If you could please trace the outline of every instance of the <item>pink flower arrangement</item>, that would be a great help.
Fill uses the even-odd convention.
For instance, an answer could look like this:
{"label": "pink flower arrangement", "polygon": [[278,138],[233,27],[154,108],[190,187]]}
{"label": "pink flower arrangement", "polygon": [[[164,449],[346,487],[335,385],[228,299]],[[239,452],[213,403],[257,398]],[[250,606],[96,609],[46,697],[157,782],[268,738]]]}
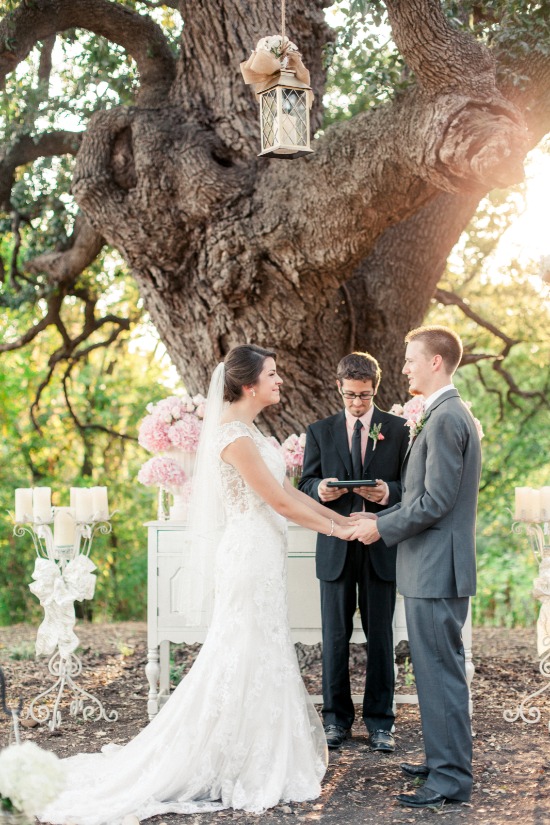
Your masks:
{"label": "pink flower arrangement", "polygon": [[306,440],[306,433],[301,433],[300,435],[292,434],[281,444],[281,450],[286,464],[287,470],[292,470],[301,469],[303,465],[304,451]]}
{"label": "pink flower arrangement", "polygon": [[152,453],[165,452],[175,448],[191,452],[195,452],[197,448],[205,409],[205,398],[201,395],[197,395],[192,398],[187,394],[182,397],[172,396],[162,400],[155,404],[146,405],[148,414],[142,421],[139,428],[138,438],[139,444]]}
{"label": "pink flower arrangement", "polygon": [[172,492],[180,493],[183,487],[190,484],[183,469],[177,461],[165,456],[157,456],[148,460],[141,468],[138,474],[138,481],[147,486],[160,486]]}

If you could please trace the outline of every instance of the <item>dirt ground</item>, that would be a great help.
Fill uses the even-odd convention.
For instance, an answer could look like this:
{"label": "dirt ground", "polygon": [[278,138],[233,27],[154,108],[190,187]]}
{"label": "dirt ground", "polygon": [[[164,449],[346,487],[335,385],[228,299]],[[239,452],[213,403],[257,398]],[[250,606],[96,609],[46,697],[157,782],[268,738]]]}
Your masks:
{"label": "dirt ground", "polygon": [[[148,820],[149,824],[211,825],[238,820],[239,825],[288,825],[299,822],[339,825],[435,822],[434,816],[444,825],[499,825],[503,823],[550,824],[550,689],[537,697],[542,719],[533,725],[520,720],[510,723],[503,718],[503,709],[516,707],[527,694],[550,685],[550,674],[544,678],[539,671],[534,629],[474,629],[474,658],[476,672],[473,684],[474,770],[474,793],[470,804],[448,804],[439,809],[412,809],[400,807],[394,795],[412,787],[398,768],[401,761],[417,762],[423,758],[418,706],[400,703],[396,723],[396,752],[390,755],[372,754],[368,748],[366,734],[360,720],[354,725],[353,737],[340,752],[332,752],[321,798],[313,802],[279,806],[259,816],[233,811],[197,815],[156,817]],[[116,709],[120,719],[114,723],[85,721],[71,717],[64,706],[62,725],[52,733],[46,725],[22,728],[22,736],[62,755],[95,750],[110,741],[125,743],[147,722],[146,629],[144,622],[101,625],[78,624],[83,670],[77,683],[100,698],[108,711]],[[21,625],[0,629],[0,664],[5,671],[9,706],[22,696],[26,704],[53,683],[45,659],[34,660],[35,628]],[[304,678],[311,693],[321,693],[319,647],[298,649]],[[174,673],[184,673],[196,655],[197,646],[174,647]],[[354,692],[361,692],[364,646],[352,646]],[[409,693],[407,666],[400,666],[399,692]],[[9,727],[5,716],[0,723],[0,747],[8,743]]]}

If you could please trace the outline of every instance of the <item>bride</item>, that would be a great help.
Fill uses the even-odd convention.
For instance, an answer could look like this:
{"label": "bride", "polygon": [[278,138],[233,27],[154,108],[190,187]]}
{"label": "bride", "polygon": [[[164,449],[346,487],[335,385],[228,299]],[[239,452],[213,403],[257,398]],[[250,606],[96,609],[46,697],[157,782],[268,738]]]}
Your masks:
{"label": "bride", "polygon": [[65,825],[114,825],[131,813],[141,820],[158,814],[203,812],[232,808],[258,813],[283,801],[302,801],[318,798],[328,759],[323,727],[303,684],[289,630],[286,596],[286,518],[313,530],[346,539],[352,534],[352,523],[298,491],[286,480],[284,462],[277,448],[255,427],[254,420],[263,409],[279,402],[281,379],[277,373],[274,353],[253,345],[235,346],[213,373],[198,453],[191,512],[205,536],[222,521],[224,530],[211,563],[206,543],[199,538],[194,552],[202,574],[187,595],[207,599],[209,574],[214,579],[214,606],[208,634],[193,667],[152,722],[124,747],[108,746],[101,754],[81,754],[64,760],[67,770],[66,789],[41,815],[40,821]]}

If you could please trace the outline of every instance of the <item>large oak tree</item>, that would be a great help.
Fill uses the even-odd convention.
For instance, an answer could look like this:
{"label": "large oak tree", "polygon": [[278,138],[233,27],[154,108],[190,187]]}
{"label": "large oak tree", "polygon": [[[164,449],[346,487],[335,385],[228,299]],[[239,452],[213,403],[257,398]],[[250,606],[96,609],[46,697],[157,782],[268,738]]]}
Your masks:
{"label": "large oak tree", "polygon": [[[355,348],[369,349],[380,359],[385,374],[382,404],[403,395],[400,373],[404,333],[421,322],[453,246],[486,192],[521,181],[525,156],[550,128],[550,56],[547,0],[449,3],[436,0],[393,0],[369,5],[387,13],[394,41],[406,65],[407,83],[393,99],[320,132],[313,155],[288,162],[258,158],[259,132],[254,92],[244,84],[238,66],[261,36],[277,33],[280,0],[173,0],[169,3],[93,0],[4,0],[6,14],[0,25],[0,77],[5,83],[34,49],[39,54],[37,95],[47,96],[54,38],[78,29],[106,38],[135,61],[139,78],[131,104],[97,107],[82,132],[39,128],[40,119],[9,130],[0,155],[0,209],[10,215],[14,229],[34,218],[18,209],[14,193],[21,170],[43,157],[75,155],[72,191],[79,208],[71,235],[53,249],[37,250],[21,264],[15,247],[3,272],[12,289],[44,300],[43,318],[20,339],[0,343],[0,352],[25,344],[51,323],[58,327],[62,342],[52,361],[76,358],[90,335],[104,326],[113,340],[128,320],[101,314],[96,294],[83,287],[81,276],[108,244],[123,256],[139,286],[142,299],[171,356],[191,391],[204,390],[211,367],[237,342],[252,341],[276,348],[286,381],[286,404],[274,429],[284,433],[333,410],[333,400],[327,392],[339,357]],[[323,127],[324,48],[335,36],[323,17],[330,0],[287,0],[287,32],[300,47],[316,94],[312,117],[316,129]],[[176,52],[144,7],[171,6],[185,21]],[[77,336],[63,326],[61,302],[72,295],[86,302],[85,324]]]}

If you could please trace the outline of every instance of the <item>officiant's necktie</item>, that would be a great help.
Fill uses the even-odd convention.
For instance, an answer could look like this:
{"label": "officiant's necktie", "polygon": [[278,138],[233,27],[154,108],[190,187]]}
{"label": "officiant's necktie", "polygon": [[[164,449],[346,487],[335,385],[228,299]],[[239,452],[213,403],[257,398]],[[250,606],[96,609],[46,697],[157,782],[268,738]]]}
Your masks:
{"label": "officiant's necktie", "polygon": [[[357,419],[355,423],[352,438],[351,452],[352,468],[352,476],[354,480],[358,480],[362,478],[362,469],[363,467],[361,445],[361,433],[363,426],[361,420]],[[363,509],[363,501],[362,497],[358,495],[354,495],[354,510],[358,511]]]}

